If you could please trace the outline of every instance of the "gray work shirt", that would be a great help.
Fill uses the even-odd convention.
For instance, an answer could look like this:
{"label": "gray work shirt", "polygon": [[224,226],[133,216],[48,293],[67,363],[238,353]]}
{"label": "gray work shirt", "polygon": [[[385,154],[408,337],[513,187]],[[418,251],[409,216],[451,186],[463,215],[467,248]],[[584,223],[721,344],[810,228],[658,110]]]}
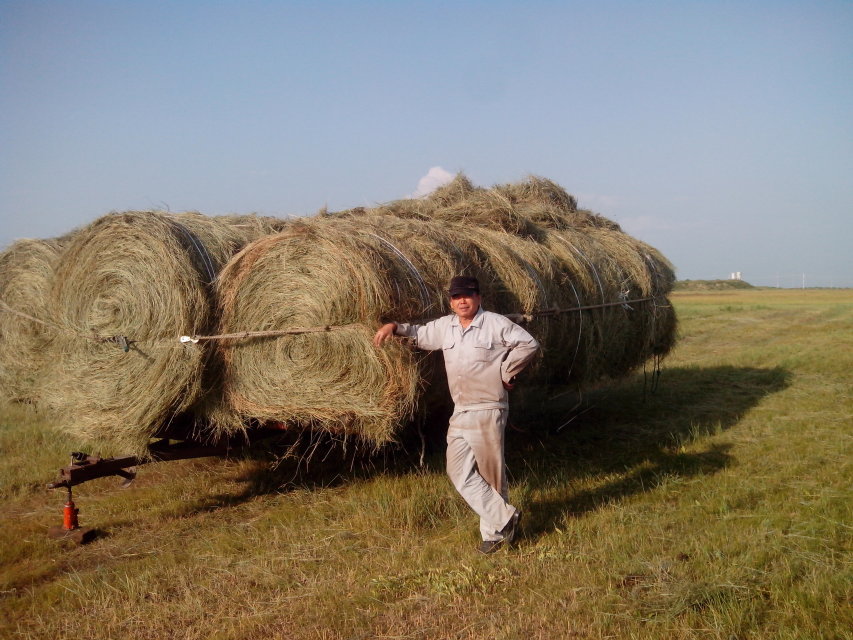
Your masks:
{"label": "gray work shirt", "polygon": [[508,408],[508,395],[501,382],[511,382],[513,377],[527,366],[539,348],[539,344],[528,332],[502,315],[486,311],[480,308],[469,326],[463,329],[457,315],[451,314],[422,325],[398,323],[395,334],[415,339],[417,348],[428,350],[442,350],[444,358],[449,388],[457,412],[469,410]]}

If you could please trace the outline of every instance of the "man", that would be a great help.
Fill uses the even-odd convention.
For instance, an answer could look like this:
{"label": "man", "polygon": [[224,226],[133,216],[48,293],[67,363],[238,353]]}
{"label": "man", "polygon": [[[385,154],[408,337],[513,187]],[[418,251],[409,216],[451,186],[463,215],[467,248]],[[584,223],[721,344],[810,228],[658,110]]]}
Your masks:
{"label": "man", "polygon": [[504,449],[504,435],[508,414],[508,391],[513,388],[514,377],[527,366],[539,348],[537,341],[526,331],[503,316],[482,309],[479,283],[475,277],[458,276],[451,279],[448,292],[453,313],[422,325],[392,322],[383,325],[374,336],[374,345],[379,347],[394,334],[415,339],[418,349],[443,351],[449,389],[455,405],[447,433],[447,473],[455,487],[471,508],[480,516],[481,553],[492,553],[513,540],[518,530],[521,512],[507,502],[508,495]]}

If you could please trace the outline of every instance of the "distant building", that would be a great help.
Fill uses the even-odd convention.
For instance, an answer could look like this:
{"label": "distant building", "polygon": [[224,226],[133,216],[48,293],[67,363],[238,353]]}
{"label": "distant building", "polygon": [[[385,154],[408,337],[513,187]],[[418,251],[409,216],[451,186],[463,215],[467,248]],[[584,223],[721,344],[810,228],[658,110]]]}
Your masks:
{"label": "distant building", "polygon": [[732,280],[742,280],[742,273],[740,272],[732,272],[730,278]]}

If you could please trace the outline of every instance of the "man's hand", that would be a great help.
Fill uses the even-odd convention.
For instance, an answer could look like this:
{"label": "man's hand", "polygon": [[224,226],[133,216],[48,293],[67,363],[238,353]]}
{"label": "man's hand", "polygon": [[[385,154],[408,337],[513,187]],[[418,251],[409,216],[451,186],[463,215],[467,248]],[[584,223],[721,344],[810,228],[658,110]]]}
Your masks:
{"label": "man's hand", "polygon": [[395,322],[391,322],[383,325],[377,332],[374,337],[373,342],[374,346],[379,347],[392,336],[393,336],[397,326]]}

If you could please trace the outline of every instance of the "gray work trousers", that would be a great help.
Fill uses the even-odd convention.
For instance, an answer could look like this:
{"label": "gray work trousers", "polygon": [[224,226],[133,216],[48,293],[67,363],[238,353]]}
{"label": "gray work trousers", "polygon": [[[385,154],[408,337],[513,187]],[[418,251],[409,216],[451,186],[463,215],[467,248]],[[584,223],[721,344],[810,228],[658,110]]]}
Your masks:
{"label": "gray work trousers", "polygon": [[483,540],[499,540],[503,537],[500,532],[510,520],[516,509],[507,502],[508,495],[506,471],[504,456],[504,435],[508,414],[507,409],[483,409],[457,412],[451,417],[447,434],[447,473],[452,483],[466,502],[480,517],[480,531]]}

